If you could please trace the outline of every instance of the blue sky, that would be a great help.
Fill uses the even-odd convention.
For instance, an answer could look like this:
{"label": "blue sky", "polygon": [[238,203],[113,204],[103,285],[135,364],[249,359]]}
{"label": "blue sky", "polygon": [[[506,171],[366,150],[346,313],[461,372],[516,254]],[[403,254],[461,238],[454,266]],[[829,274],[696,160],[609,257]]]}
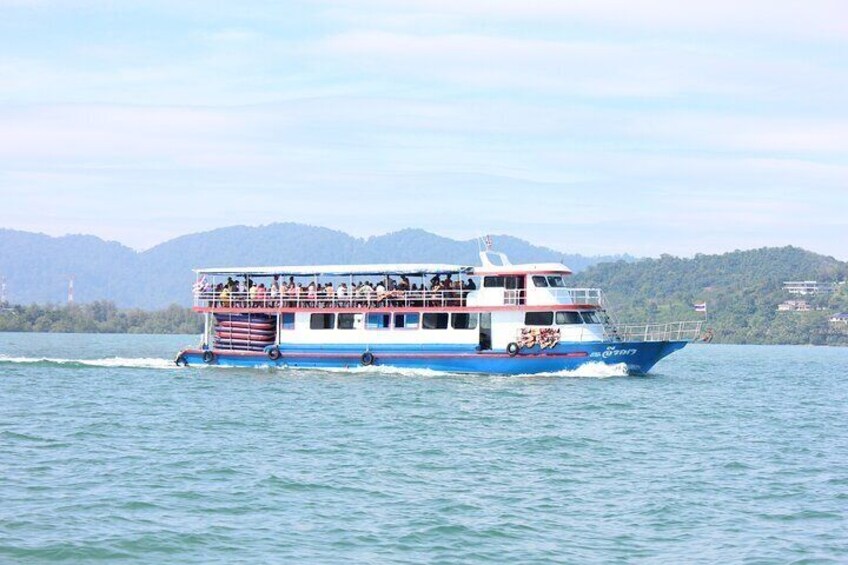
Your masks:
{"label": "blue sky", "polygon": [[306,2],[166,0],[0,0],[0,226],[53,234],[90,233],[143,249],[177,235],[228,225],[296,221],[337,228],[361,237],[413,226],[464,239],[484,233],[507,233],[569,252],[686,255],[791,243],[848,260],[848,3],[841,0],[676,2],[656,0],[314,0]]}

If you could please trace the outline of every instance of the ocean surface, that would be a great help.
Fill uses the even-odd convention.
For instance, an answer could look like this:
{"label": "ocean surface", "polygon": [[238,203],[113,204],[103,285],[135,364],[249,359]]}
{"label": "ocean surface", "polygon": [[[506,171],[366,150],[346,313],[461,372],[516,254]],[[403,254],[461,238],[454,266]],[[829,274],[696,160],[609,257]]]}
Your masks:
{"label": "ocean surface", "polygon": [[848,348],[699,345],[670,356],[647,377],[625,376],[619,368],[589,368],[576,373],[539,377],[464,376],[373,368],[350,371],[178,368],[171,362],[178,349],[197,340],[190,336],[151,336],[0,334],[0,563],[89,562],[164,563],[848,563]]}

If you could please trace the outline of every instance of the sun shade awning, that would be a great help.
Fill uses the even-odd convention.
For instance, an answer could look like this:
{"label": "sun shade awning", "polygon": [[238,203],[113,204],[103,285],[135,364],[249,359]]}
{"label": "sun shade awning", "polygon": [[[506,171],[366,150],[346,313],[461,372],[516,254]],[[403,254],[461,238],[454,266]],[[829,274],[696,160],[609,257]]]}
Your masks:
{"label": "sun shade awning", "polygon": [[468,266],[445,264],[374,264],[370,265],[325,265],[303,266],[253,267],[211,268],[194,270],[198,275],[249,276],[340,276],[413,275],[433,274],[466,273],[473,271],[473,267]]}

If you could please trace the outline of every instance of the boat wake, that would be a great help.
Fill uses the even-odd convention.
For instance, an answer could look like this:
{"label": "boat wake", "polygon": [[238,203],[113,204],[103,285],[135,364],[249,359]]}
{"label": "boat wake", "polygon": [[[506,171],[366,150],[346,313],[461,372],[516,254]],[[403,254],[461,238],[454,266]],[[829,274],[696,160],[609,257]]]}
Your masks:
{"label": "boat wake", "polygon": [[599,378],[622,377],[629,376],[630,372],[626,363],[621,363],[612,365],[599,362],[590,362],[584,364],[573,370],[569,370],[519,375],[522,377],[560,377],[583,378]]}
{"label": "boat wake", "polygon": [[[16,357],[0,355],[0,366],[17,364],[51,366],[67,368],[121,368],[144,369],[178,369],[172,359],[154,358],[127,358],[119,357],[92,359],[76,359],[37,357]],[[200,368],[209,369],[239,369],[275,371],[298,373],[309,372],[354,375],[379,375],[409,377],[427,377],[436,378],[448,376],[470,376],[466,374],[422,368],[403,368],[387,366],[358,366],[331,368],[305,368],[283,367],[276,368],[264,366],[246,367],[191,365],[192,369]],[[627,364],[610,365],[598,362],[585,364],[573,370],[517,375],[488,375],[506,378],[550,378],[554,377],[577,378],[604,378],[628,376]]]}
{"label": "boat wake", "polygon": [[38,357],[13,357],[0,355],[0,364],[19,364],[53,366],[59,366],[68,368],[83,367],[126,368],[165,369],[172,369],[176,367],[172,360],[156,358],[123,358],[119,357],[95,359],[73,359]]}

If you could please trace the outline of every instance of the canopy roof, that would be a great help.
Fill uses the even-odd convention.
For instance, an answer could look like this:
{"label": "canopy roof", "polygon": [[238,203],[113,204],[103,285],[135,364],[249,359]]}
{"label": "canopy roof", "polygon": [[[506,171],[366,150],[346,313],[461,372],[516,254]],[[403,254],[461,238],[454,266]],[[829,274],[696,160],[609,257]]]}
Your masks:
{"label": "canopy roof", "polygon": [[248,276],[271,276],[275,275],[296,276],[327,276],[406,275],[461,273],[470,273],[474,267],[446,264],[367,264],[365,265],[324,265],[302,266],[254,267],[220,268],[196,269],[195,272],[200,275]]}

